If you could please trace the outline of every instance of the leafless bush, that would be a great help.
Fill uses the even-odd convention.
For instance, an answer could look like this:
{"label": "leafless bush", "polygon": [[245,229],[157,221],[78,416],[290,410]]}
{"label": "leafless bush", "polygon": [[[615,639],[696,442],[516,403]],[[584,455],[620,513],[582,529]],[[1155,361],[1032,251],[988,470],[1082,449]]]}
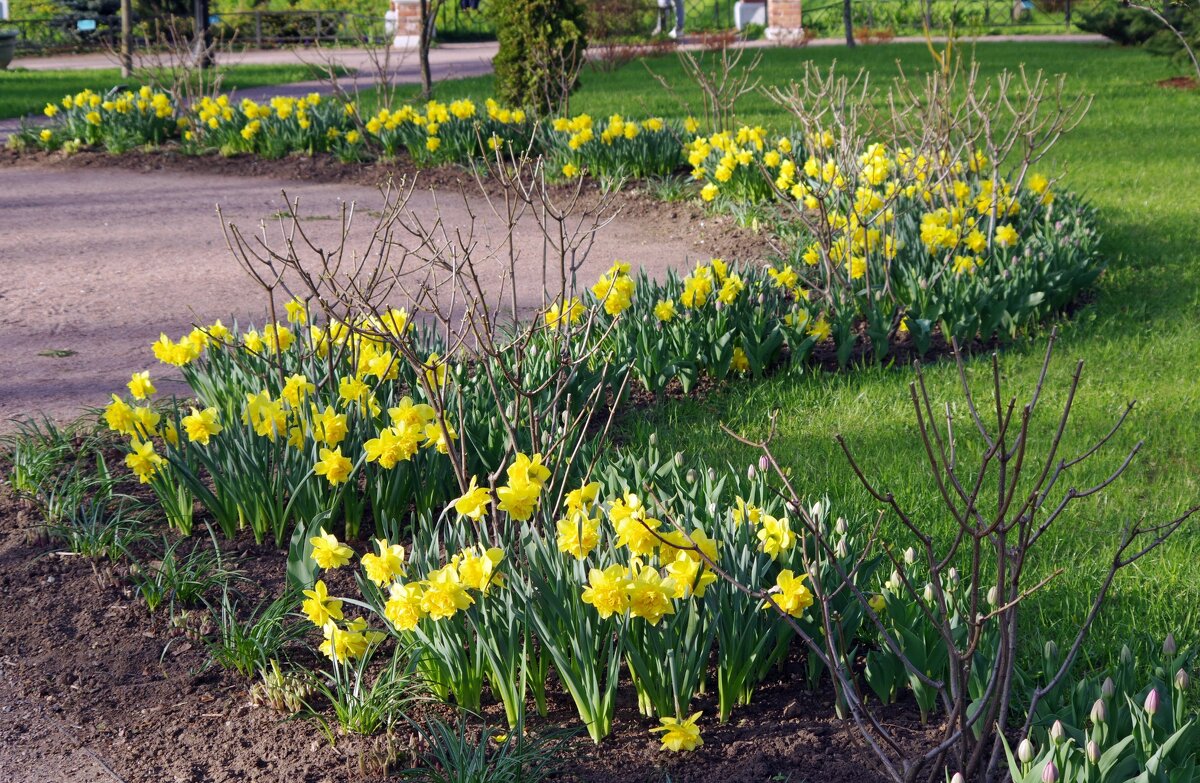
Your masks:
{"label": "leafless bush", "polygon": [[747,50],[741,47],[732,48],[726,43],[700,57],[687,50],[679,50],[678,57],[686,78],[684,82],[689,90],[697,86],[700,91],[700,111],[694,111],[688,98],[664,77],[647,68],[651,75],[677,103],[684,113],[700,120],[704,131],[714,133],[732,129],[737,120],[737,103],[743,97],[759,89],[761,78],[755,73],[762,60],[762,52],[757,50],[747,63],[742,62]]}
{"label": "leafless bush", "polygon": [[[274,313],[278,295],[307,300],[313,310],[367,338],[386,343],[418,378],[419,392],[433,407],[444,433],[457,436],[449,456],[463,492],[471,481],[468,459],[489,453],[492,488],[515,451],[541,452],[555,464],[568,466],[581,449],[603,442],[615,410],[605,397],[611,364],[596,352],[606,333],[593,308],[577,322],[546,315],[566,311],[579,292],[577,274],[590,253],[596,235],[615,215],[611,197],[585,195],[581,186],[561,197],[546,186],[542,159],[525,154],[497,155],[476,168],[476,186],[459,192],[466,219],[451,223],[436,200],[433,209],[414,205],[415,183],[389,184],[382,189],[383,205],[365,240],[355,245],[352,234],[358,210],[353,203],[343,207],[338,241],[326,246],[311,236],[296,202],[291,202],[273,241],[264,224],[256,237],[226,224],[227,242],[234,255],[264,289]],[[408,318],[422,328],[411,331],[384,328],[395,306],[409,308]],[[437,371],[456,367],[483,383],[438,382]],[[496,417],[495,427],[463,427],[470,415]],[[432,360],[429,353],[429,334],[436,334],[440,355]],[[601,382],[580,385],[580,376],[595,374]]]}
{"label": "leafless bush", "polygon": [[[955,524],[953,537],[934,535],[936,520],[913,515],[902,500],[870,477],[842,436],[837,438],[851,469],[872,498],[889,510],[903,532],[899,540],[870,539],[893,565],[892,585],[936,632],[949,657],[944,676],[913,657],[901,635],[890,629],[853,576],[834,555],[834,546],[801,500],[794,474],[779,463],[771,446],[778,417],[772,417],[769,435],[761,442],[730,434],[760,450],[780,481],[789,507],[799,515],[816,554],[804,549],[805,568],[831,564],[838,572],[837,589],[831,593],[816,578],[811,581],[820,636],[807,633],[795,620],[780,612],[814,655],[831,670],[838,699],[888,775],[894,781],[942,780],[945,770],[961,772],[967,780],[994,780],[1003,762],[1003,740],[1017,699],[1024,697],[1016,678],[1023,603],[1063,571],[1062,566],[1036,583],[1029,570],[1079,500],[1100,495],[1122,475],[1142,448],[1140,442],[1118,461],[1107,478],[1081,489],[1071,482],[1074,469],[1098,456],[1112,441],[1134,407],[1131,401],[1106,435],[1076,454],[1064,455],[1066,438],[1083,367],[1080,361],[1065,386],[1065,402],[1054,418],[1048,444],[1040,448],[1034,425],[1039,406],[1047,396],[1054,340],[1052,336],[1036,383],[1024,401],[1004,395],[1001,369],[993,356],[987,406],[978,405],[961,354],[956,350],[963,405],[934,406],[919,365],[910,393],[919,441],[944,511]],[[935,693],[944,716],[934,746],[916,752],[906,747],[865,698],[853,662],[836,633],[839,617],[832,604],[836,593],[851,592],[878,635],[881,647],[899,660],[908,676]],[[1077,627],[1064,631],[1072,640],[1058,670],[1032,695],[1023,731],[1028,731],[1038,704],[1070,671],[1119,573],[1162,544],[1200,509],[1198,505],[1166,523],[1129,522],[1111,543],[1111,561]],[[769,593],[749,584],[741,586],[770,602]],[[982,693],[973,693],[970,683],[981,679],[987,684]]]}
{"label": "leafless bush", "polygon": [[[236,40],[232,37],[223,41],[212,40],[198,44],[189,26],[181,26],[176,18],[169,17],[164,20],[154,20],[147,28],[136,48],[137,52],[131,77],[135,80],[169,95],[176,106],[187,107],[205,97],[214,97],[220,93],[223,76],[219,70],[207,66],[211,63],[224,60],[231,50]],[[108,58],[118,64],[122,63],[122,53],[110,45],[106,52]]]}

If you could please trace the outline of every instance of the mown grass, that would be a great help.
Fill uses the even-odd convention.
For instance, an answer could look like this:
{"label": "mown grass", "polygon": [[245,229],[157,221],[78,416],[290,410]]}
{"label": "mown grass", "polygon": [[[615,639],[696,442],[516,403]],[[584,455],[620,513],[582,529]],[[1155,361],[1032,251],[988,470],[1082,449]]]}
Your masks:
{"label": "mown grass", "polygon": [[[1200,187],[1200,94],[1157,87],[1156,82],[1177,74],[1169,62],[1132,49],[1080,44],[988,43],[974,47],[984,77],[1022,66],[1068,76],[1068,89],[1096,96],[1090,113],[1041,166],[1047,174],[1063,174],[1063,186],[1085,195],[1099,212],[1108,267],[1093,302],[1061,325],[1051,392],[1038,425],[1044,443],[1053,404],[1059,404],[1075,360],[1086,364],[1066,445],[1069,455],[1104,434],[1127,400],[1139,401],[1123,432],[1067,485],[1082,488],[1107,476],[1139,438],[1146,444],[1126,474],[1101,497],[1080,501],[1033,563],[1035,576],[1064,571],[1029,602],[1025,623],[1030,650],[1043,638],[1063,638],[1083,617],[1122,525],[1129,519],[1166,520],[1200,500],[1200,322]],[[879,508],[860,487],[832,438],[838,432],[847,438],[868,475],[898,496],[915,517],[947,537],[952,527],[925,468],[908,395],[914,372],[908,367],[869,367],[850,372],[739,383],[708,399],[669,405],[631,421],[624,434],[634,444],[656,432],[663,447],[742,471],[756,456],[723,436],[716,425],[722,421],[750,435],[762,435],[769,411],[780,410],[776,451],[810,499],[828,495],[839,513],[851,518],[872,518]],[[1094,664],[1112,660],[1123,644],[1157,645],[1168,631],[1189,642],[1200,640],[1200,525],[1199,519],[1161,549],[1128,570],[1116,584],[1087,649]],[[680,115],[679,97],[696,107],[698,90],[682,86],[683,74],[673,57],[631,64],[611,74],[587,73],[570,109],[601,115]],[[801,74],[804,61],[868,71],[876,84],[892,79],[900,62],[910,75],[930,69],[932,61],[924,45],[768,50],[758,71],[765,85],[781,85]],[[1005,382],[1012,390],[1028,390],[1036,380],[1045,340],[1045,332],[1027,335],[999,355]],[[925,369],[932,394],[964,414],[954,368],[945,362]],[[787,128],[788,115],[762,95],[748,96],[740,107],[744,121]],[[490,77],[438,85],[440,97],[486,97],[492,90]],[[979,356],[970,362],[969,374],[976,385],[987,383],[988,360]],[[648,76],[647,67],[679,86],[677,97],[665,93]]]}
{"label": "mown grass", "polygon": [[[138,86],[137,80],[123,80],[118,69],[60,70],[30,70],[18,69],[0,70],[0,119],[12,118],[40,112],[47,103],[59,101],[65,95],[88,89],[99,91],[118,85]],[[297,65],[238,65],[221,69],[222,89],[241,89],[308,80],[316,78],[310,66]]]}

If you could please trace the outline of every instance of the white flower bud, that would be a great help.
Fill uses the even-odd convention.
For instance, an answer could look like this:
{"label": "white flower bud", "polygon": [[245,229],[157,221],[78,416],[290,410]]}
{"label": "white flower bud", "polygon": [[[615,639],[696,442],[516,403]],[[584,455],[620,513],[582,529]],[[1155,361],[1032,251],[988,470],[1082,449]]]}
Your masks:
{"label": "white flower bud", "polygon": [[1115,693],[1115,685],[1111,677],[1107,677],[1102,684],[1101,689],[1102,696],[1107,699],[1113,697]]}
{"label": "white flower bud", "polygon": [[747,470],[747,478],[750,480],[754,480],[756,473],[756,469],[754,464],[749,464]]}
{"label": "white flower bud", "polygon": [[848,547],[845,537],[839,538],[835,546],[835,555],[840,559],[845,559],[848,555]]}
{"label": "white flower bud", "polygon": [[956,567],[951,567],[948,572],[949,579],[952,584],[957,585],[960,580],[960,576],[958,571]]}
{"label": "white flower bud", "polygon": [[676,467],[682,467],[684,463],[684,457],[682,452],[677,452],[674,456],[674,462]]}
{"label": "white flower bud", "polygon": [[1024,738],[1018,746],[1017,753],[1018,758],[1022,763],[1027,764],[1031,762],[1034,756],[1034,749],[1032,743],[1028,738]]}
{"label": "white flower bud", "polygon": [[965,783],[965,779],[961,772],[956,772],[951,778],[950,783]]}
{"label": "white flower bud", "polygon": [[1175,688],[1181,691],[1186,691],[1190,684],[1190,679],[1185,669],[1181,668],[1176,674],[1174,680],[1174,684]]}
{"label": "white flower bud", "polygon": [[1065,738],[1065,730],[1061,721],[1062,720],[1056,720],[1052,725],[1049,733],[1049,737],[1052,743],[1056,745],[1061,743]]}
{"label": "white flower bud", "polygon": [[1107,722],[1107,706],[1102,698],[1095,701],[1091,710],[1090,717],[1093,724],[1103,724]]}
{"label": "white flower bud", "polygon": [[848,525],[844,517],[839,517],[835,524],[835,532],[840,535],[845,535],[848,531]]}
{"label": "white flower bud", "polygon": [[910,546],[905,550],[903,555],[905,564],[912,565],[916,562],[916,552],[914,548]]}
{"label": "white flower bud", "polygon": [[1085,750],[1088,761],[1093,766],[1098,765],[1101,757],[1101,750],[1098,744],[1093,739],[1087,743]]}
{"label": "white flower bud", "polygon": [[717,477],[715,469],[710,466],[707,471],[707,475],[709,482],[715,482]]}
{"label": "white flower bud", "polygon": [[926,583],[923,593],[923,598],[927,604],[932,604],[934,600],[934,591],[932,583]]}
{"label": "white flower bud", "polygon": [[689,469],[685,475],[686,481],[690,484],[695,484],[698,480],[698,475],[694,469]]}
{"label": "white flower bud", "polygon": [[988,591],[986,598],[987,603],[991,606],[995,606],[998,601],[998,591],[997,587],[993,586]]}
{"label": "white flower bud", "polygon": [[648,441],[649,445],[653,447],[657,446],[658,442],[657,433],[652,431],[649,436]]}

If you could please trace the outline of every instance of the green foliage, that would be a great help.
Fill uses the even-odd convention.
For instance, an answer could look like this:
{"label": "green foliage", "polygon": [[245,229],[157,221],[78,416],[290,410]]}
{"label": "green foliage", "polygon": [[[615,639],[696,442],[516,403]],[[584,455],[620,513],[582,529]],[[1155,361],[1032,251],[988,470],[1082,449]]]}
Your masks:
{"label": "green foliage", "polygon": [[[1139,45],[1156,54],[1172,57],[1179,63],[1190,65],[1182,43],[1176,35],[1151,14],[1143,10],[1126,6],[1113,0],[1107,0],[1080,14],[1077,24],[1082,30],[1098,33],[1124,45]],[[1200,4],[1190,2],[1148,3],[1162,14],[1188,41],[1193,50],[1200,48]]]}
{"label": "green foliage", "polygon": [[201,541],[194,542],[188,554],[182,554],[180,548],[186,539],[179,539],[170,544],[164,536],[162,552],[152,559],[144,555],[139,560],[130,549],[125,551],[133,562],[130,569],[130,576],[150,612],[154,612],[165,603],[173,616],[177,608],[196,606],[214,589],[226,589],[232,580],[243,578],[240,572],[226,568],[214,537],[211,544]]}
{"label": "green foliage", "polygon": [[[372,643],[366,654],[351,662],[334,660],[333,672],[327,674],[327,681],[318,684],[317,689],[332,706],[338,726],[344,731],[366,736],[390,729],[407,718],[407,709],[417,699],[420,679],[412,670],[400,648],[395,651],[390,662],[381,668],[368,685],[367,668],[378,646]],[[326,735],[332,745],[335,737],[329,727],[325,726]],[[324,724],[324,719],[309,706],[309,711]]]}
{"label": "green foliage", "polygon": [[496,25],[499,52],[493,61],[497,96],[504,104],[525,107],[541,116],[562,107],[577,84],[578,71],[583,61],[587,44],[587,30],[583,4],[577,0],[512,0],[491,5],[490,10]]}
{"label": "green foliage", "polygon": [[420,757],[421,766],[401,773],[403,778],[430,783],[537,783],[551,778],[558,766],[556,762],[556,746],[565,738],[563,733],[538,736],[519,730],[501,734],[484,724],[476,726],[464,715],[452,723],[433,716],[421,724],[414,724],[417,733],[428,748]]}
{"label": "green foliage", "polygon": [[[1200,728],[1196,721],[1194,705],[1189,704],[1190,674],[1196,658],[1194,651],[1178,651],[1173,637],[1168,638],[1152,665],[1149,678],[1139,677],[1132,650],[1125,646],[1117,666],[1080,679],[1071,688],[1066,681],[1050,693],[1037,714],[1033,732],[1014,750],[1006,745],[1008,765],[1013,780],[1019,783],[1039,783],[1047,766],[1053,764],[1062,783],[1194,783],[1200,780]],[[1046,670],[1055,671],[1061,663],[1056,645],[1046,644]]]}
{"label": "green foliage", "polygon": [[231,597],[229,589],[224,589],[219,604],[207,604],[216,626],[214,634],[205,638],[211,662],[249,678],[258,674],[265,679],[270,675],[277,675],[278,662],[284,655],[288,646],[302,638],[306,628],[288,613],[296,603],[296,594],[288,592],[278,598],[255,607],[245,619],[239,619],[239,602]]}

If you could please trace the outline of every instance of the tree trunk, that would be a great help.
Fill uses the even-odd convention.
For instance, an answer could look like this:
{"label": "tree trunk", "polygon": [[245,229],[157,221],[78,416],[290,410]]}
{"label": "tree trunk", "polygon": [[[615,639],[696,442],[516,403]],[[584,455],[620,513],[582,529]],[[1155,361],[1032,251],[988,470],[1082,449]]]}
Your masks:
{"label": "tree trunk", "polygon": [[853,47],[856,45],[854,37],[852,11],[852,0],[843,0],[843,18],[845,30],[846,41],[847,47]]}
{"label": "tree trunk", "polygon": [[209,0],[194,0],[194,37],[193,52],[197,67],[204,70],[212,66],[212,37],[211,28],[209,24],[210,6]]}
{"label": "tree trunk", "polygon": [[429,0],[420,0],[420,29],[418,47],[422,97],[427,100],[432,96],[432,81],[429,54],[431,43],[431,22],[433,3]]}

